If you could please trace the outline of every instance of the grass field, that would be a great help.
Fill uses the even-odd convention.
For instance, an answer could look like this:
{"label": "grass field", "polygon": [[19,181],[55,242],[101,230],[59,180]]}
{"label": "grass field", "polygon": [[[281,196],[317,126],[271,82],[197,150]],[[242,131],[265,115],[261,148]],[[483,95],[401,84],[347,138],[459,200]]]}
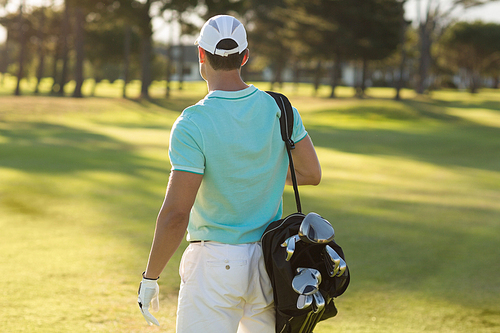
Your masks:
{"label": "grass field", "polygon": [[[500,322],[500,91],[484,90],[476,95],[453,91],[437,91],[426,97],[417,97],[410,91],[405,91],[401,102],[391,101],[393,91],[389,89],[370,89],[365,100],[352,99],[350,88],[339,88],[339,99],[327,100],[328,88],[324,86],[314,98],[311,88],[286,86],[282,89],[300,110],[305,124],[317,148],[323,170],[323,181],[318,187],[301,188],[304,211],[318,211],[333,223],[338,243],[344,247],[352,275],[351,286],[337,301],[339,316],[318,324],[316,332],[499,332]],[[163,327],[148,327],[138,311],[136,293],[149,251],[156,215],[163,199],[170,166],[167,155],[169,128],[183,108],[203,96],[207,90],[202,83],[186,83],[183,91],[173,90],[171,100],[162,99],[161,82],[152,88],[153,102],[119,99],[121,86],[109,84],[98,88],[99,97],[79,99],[29,96],[10,97],[10,86],[0,88],[0,306],[0,332],[174,332],[176,301],[179,280],[177,269],[184,243],[161,277],[161,311],[156,315]],[[293,193],[287,188],[285,195],[286,214],[293,210]],[[267,90],[268,84],[256,84]]]}

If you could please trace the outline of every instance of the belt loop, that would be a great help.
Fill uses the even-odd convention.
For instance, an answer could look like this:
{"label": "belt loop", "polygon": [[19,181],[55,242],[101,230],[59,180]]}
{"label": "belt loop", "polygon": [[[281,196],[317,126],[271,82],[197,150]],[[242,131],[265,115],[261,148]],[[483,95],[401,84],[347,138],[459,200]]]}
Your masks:
{"label": "belt loop", "polygon": [[203,239],[201,242],[202,247],[203,245],[204,247],[205,242]]}

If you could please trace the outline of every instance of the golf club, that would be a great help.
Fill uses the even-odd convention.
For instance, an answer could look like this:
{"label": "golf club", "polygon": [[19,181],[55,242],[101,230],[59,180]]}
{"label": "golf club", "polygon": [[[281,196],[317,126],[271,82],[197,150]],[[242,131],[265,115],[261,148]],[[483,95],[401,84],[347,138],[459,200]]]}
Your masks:
{"label": "golf club", "polygon": [[319,290],[319,285],[321,282],[321,276],[320,272],[314,269],[307,268],[303,269],[298,268],[299,272],[293,279],[292,282],[292,289],[300,295],[311,295]]}
{"label": "golf club", "polygon": [[287,257],[286,256],[286,261],[289,261],[293,255],[293,254],[295,250],[295,246],[296,242],[300,240],[299,236],[298,235],[294,235],[294,236],[288,238],[285,242],[281,244],[282,247],[286,247]]}
{"label": "golf club", "polygon": [[316,314],[317,313],[323,310],[326,304],[325,300],[320,291],[319,290],[312,295],[314,297],[313,310]]}
{"label": "golf club", "polygon": [[339,277],[343,275],[347,268],[347,266],[344,260],[341,258],[340,264],[339,267],[339,271],[337,275],[338,277],[339,275]]}
{"label": "golf club", "polygon": [[296,269],[297,273],[301,273],[304,270],[309,270],[315,276],[318,281],[318,285],[321,284],[322,280],[322,278],[321,274],[318,270],[311,268],[304,268],[300,267]]}
{"label": "golf club", "polygon": [[[330,277],[333,277],[336,273],[334,265],[326,253],[325,255],[324,253],[323,257],[327,272]],[[324,251],[325,253],[327,252],[325,251]]]}
{"label": "golf club", "polygon": [[304,309],[310,307],[313,302],[313,296],[309,295],[299,295],[298,299],[297,300],[297,308],[300,309]]}
{"label": "golf club", "polygon": [[343,261],[341,257],[337,254],[335,250],[328,245],[324,247],[324,258],[327,269],[331,277],[335,276],[338,272],[341,261]]}
{"label": "golf club", "polygon": [[303,220],[300,226],[298,234],[301,240],[307,243],[319,244],[323,244],[328,243],[333,240],[335,235],[334,230],[330,223],[325,219],[316,213],[309,213]]}

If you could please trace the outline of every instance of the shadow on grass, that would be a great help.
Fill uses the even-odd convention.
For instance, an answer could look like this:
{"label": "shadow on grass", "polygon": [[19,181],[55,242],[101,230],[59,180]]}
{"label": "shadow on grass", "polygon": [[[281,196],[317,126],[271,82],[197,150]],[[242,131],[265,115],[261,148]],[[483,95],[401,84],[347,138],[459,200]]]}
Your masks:
{"label": "shadow on grass", "polygon": [[470,108],[477,109],[488,109],[493,111],[500,112],[500,101],[482,101],[480,102],[476,101],[468,103],[461,102],[457,101],[434,101],[434,105],[441,107],[459,108],[470,109]]}
{"label": "shadow on grass", "polygon": [[492,152],[500,152],[500,129],[475,126],[470,126],[444,130],[437,132],[422,134],[377,129],[373,130],[332,129],[328,127],[313,126],[309,128],[309,132],[314,141],[315,145],[344,152],[367,155],[386,155],[407,158],[443,166],[457,166],[496,171],[500,171],[500,155]]}
{"label": "shadow on grass", "polygon": [[69,173],[88,170],[96,170],[112,172],[121,172],[138,177],[142,177],[139,171],[145,168],[155,171],[165,172],[163,168],[150,166],[153,161],[135,154],[135,147],[113,139],[107,136],[59,125],[36,122],[9,122],[9,129],[0,129],[0,135],[7,140],[1,144],[0,166],[24,171],[32,173],[47,173],[52,174]]}
{"label": "shadow on grass", "polygon": [[[383,119],[394,119],[407,121],[410,127],[413,120],[433,119],[438,121],[438,125],[430,126],[423,132],[417,132],[375,128],[371,129],[350,129],[321,125],[309,125],[307,129],[313,139],[316,146],[357,154],[398,156],[443,166],[457,166],[496,171],[500,171],[500,154],[493,153],[500,151],[500,128],[481,125],[453,115],[447,114],[445,108],[434,102],[425,102],[413,100],[406,100],[401,102],[406,107],[402,110],[397,107],[359,106],[342,110],[316,111],[315,113],[332,113],[332,115],[340,113],[352,114],[370,119],[370,115],[374,114]],[[314,119],[314,112],[310,117]]]}

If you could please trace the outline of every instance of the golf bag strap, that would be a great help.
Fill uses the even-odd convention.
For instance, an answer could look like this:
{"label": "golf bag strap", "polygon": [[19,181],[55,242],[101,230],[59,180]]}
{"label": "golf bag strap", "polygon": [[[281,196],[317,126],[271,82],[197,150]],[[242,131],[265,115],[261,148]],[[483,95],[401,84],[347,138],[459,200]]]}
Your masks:
{"label": "golf bag strap", "polygon": [[297,181],[295,172],[291,150],[295,148],[295,144],[291,138],[293,131],[294,118],[293,111],[291,104],[287,97],[284,95],[276,92],[266,91],[269,95],[273,97],[281,111],[280,123],[281,129],[281,135],[286,147],[289,159],[289,163],[291,175],[295,197],[297,212],[302,213],[300,198],[299,194]]}

